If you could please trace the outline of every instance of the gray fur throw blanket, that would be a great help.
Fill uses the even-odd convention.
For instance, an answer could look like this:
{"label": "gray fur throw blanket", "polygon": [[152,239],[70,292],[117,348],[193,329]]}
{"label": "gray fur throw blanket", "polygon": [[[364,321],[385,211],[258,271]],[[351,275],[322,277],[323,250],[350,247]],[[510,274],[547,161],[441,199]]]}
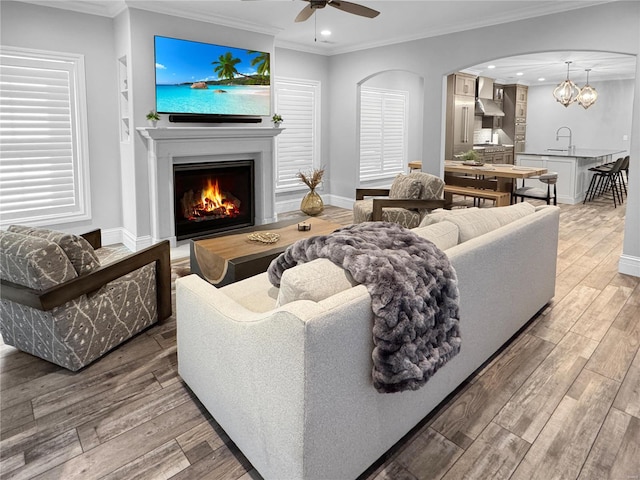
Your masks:
{"label": "gray fur throw blanket", "polygon": [[331,234],[303,239],[290,246],[278,257],[272,261],[268,269],[268,280],[278,288],[284,270],[318,258],[326,258],[347,270],[357,282],[366,286],[371,297],[374,318],[373,335],[374,342],[372,375],[374,386],[381,394],[420,389],[434,373],[460,350],[458,290],[456,274],[446,255],[430,241],[395,223],[383,222],[366,222],[341,228]]}

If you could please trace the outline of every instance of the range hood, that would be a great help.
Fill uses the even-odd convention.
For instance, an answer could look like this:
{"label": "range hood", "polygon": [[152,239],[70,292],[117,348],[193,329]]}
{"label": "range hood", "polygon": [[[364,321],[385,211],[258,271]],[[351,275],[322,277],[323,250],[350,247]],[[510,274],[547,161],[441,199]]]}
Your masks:
{"label": "range hood", "polygon": [[485,77],[478,77],[477,84],[477,89],[478,95],[476,99],[476,105],[475,112],[477,115],[490,116],[503,116],[505,115],[498,103],[493,100],[493,87],[494,83],[492,79]]}

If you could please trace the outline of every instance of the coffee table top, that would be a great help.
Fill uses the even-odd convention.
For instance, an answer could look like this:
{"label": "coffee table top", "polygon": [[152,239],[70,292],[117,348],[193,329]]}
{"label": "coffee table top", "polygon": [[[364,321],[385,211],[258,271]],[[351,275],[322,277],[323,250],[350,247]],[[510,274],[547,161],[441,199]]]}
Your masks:
{"label": "coffee table top", "polygon": [[[281,253],[290,245],[301,239],[319,235],[326,235],[344,226],[314,217],[303,218],[242,229],[239,234],[238,231],[213,237],[192,240],[191,247],[191,256],[192,272],[197,273],[214,285],[220,285],[240,279],[235,275],[228,275],[229,268],[243,263],[255,266],[256,273],[260,273],[270,260]],[[277,242],[270,244],[249,240],[248,235],[255,232],[265,232],[276,233],[281,236]],[[310,231],[298,231],[297,224],[303,221],[311,225]]]}

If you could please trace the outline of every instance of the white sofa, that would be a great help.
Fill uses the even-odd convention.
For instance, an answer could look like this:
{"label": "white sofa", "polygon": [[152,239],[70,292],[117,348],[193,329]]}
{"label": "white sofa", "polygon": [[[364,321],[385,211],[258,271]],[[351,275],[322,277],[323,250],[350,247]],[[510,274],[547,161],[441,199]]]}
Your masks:
{"label": "white sofa", "polygon": [[177,340],[179,373],[198,398],[265,479],[354,479],[370,466],[452,392],[536,314],[554,296],[559,216],[559,208],[521,203],[507,207],[463,210],[430,214],[415,231],[433,241],[446,252],[457,272],[460,297],[461,352],[441,368],[420,390],[389,394],[378,393],[372,385],[372,316],[369,293],[363,285],[355,285],[347,272],[323,258],[285,271],[280,289],[270,286],[265,273],[219,289],[194,275],[177,280]]}

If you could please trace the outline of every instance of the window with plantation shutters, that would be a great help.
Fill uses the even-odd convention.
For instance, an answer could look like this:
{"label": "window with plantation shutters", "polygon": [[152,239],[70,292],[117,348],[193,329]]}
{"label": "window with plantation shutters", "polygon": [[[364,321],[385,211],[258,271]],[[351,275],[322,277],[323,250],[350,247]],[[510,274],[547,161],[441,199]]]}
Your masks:
{"label": "window with plantation shutters", "polygon": [[90,219],[90,206],[87,186],[88,180],[86,110],[83,57],[79,55],[47,52],[3,46],[0,50],[0,220],[3,226],[12,223],[47,224]]}
{"label": "window with plantation shutters", "polygon": [[298,80],[277,78],[275,82],[275,111],[282,116],[284,120],[283,125],[284,131],[276,137],[276,191],[280,192],[298,190],[307,188],[296,175],[300,171],[304,172],[320,166],[320,142],[318,130],[320,109],[320,83],[306,80]]}
{"label": "window with plantation shutters", "polygon": [[367,87],[362,86],[360,92],[360,181],[392,176],[403,171],[407,161],[407,124],[408,92]]}

